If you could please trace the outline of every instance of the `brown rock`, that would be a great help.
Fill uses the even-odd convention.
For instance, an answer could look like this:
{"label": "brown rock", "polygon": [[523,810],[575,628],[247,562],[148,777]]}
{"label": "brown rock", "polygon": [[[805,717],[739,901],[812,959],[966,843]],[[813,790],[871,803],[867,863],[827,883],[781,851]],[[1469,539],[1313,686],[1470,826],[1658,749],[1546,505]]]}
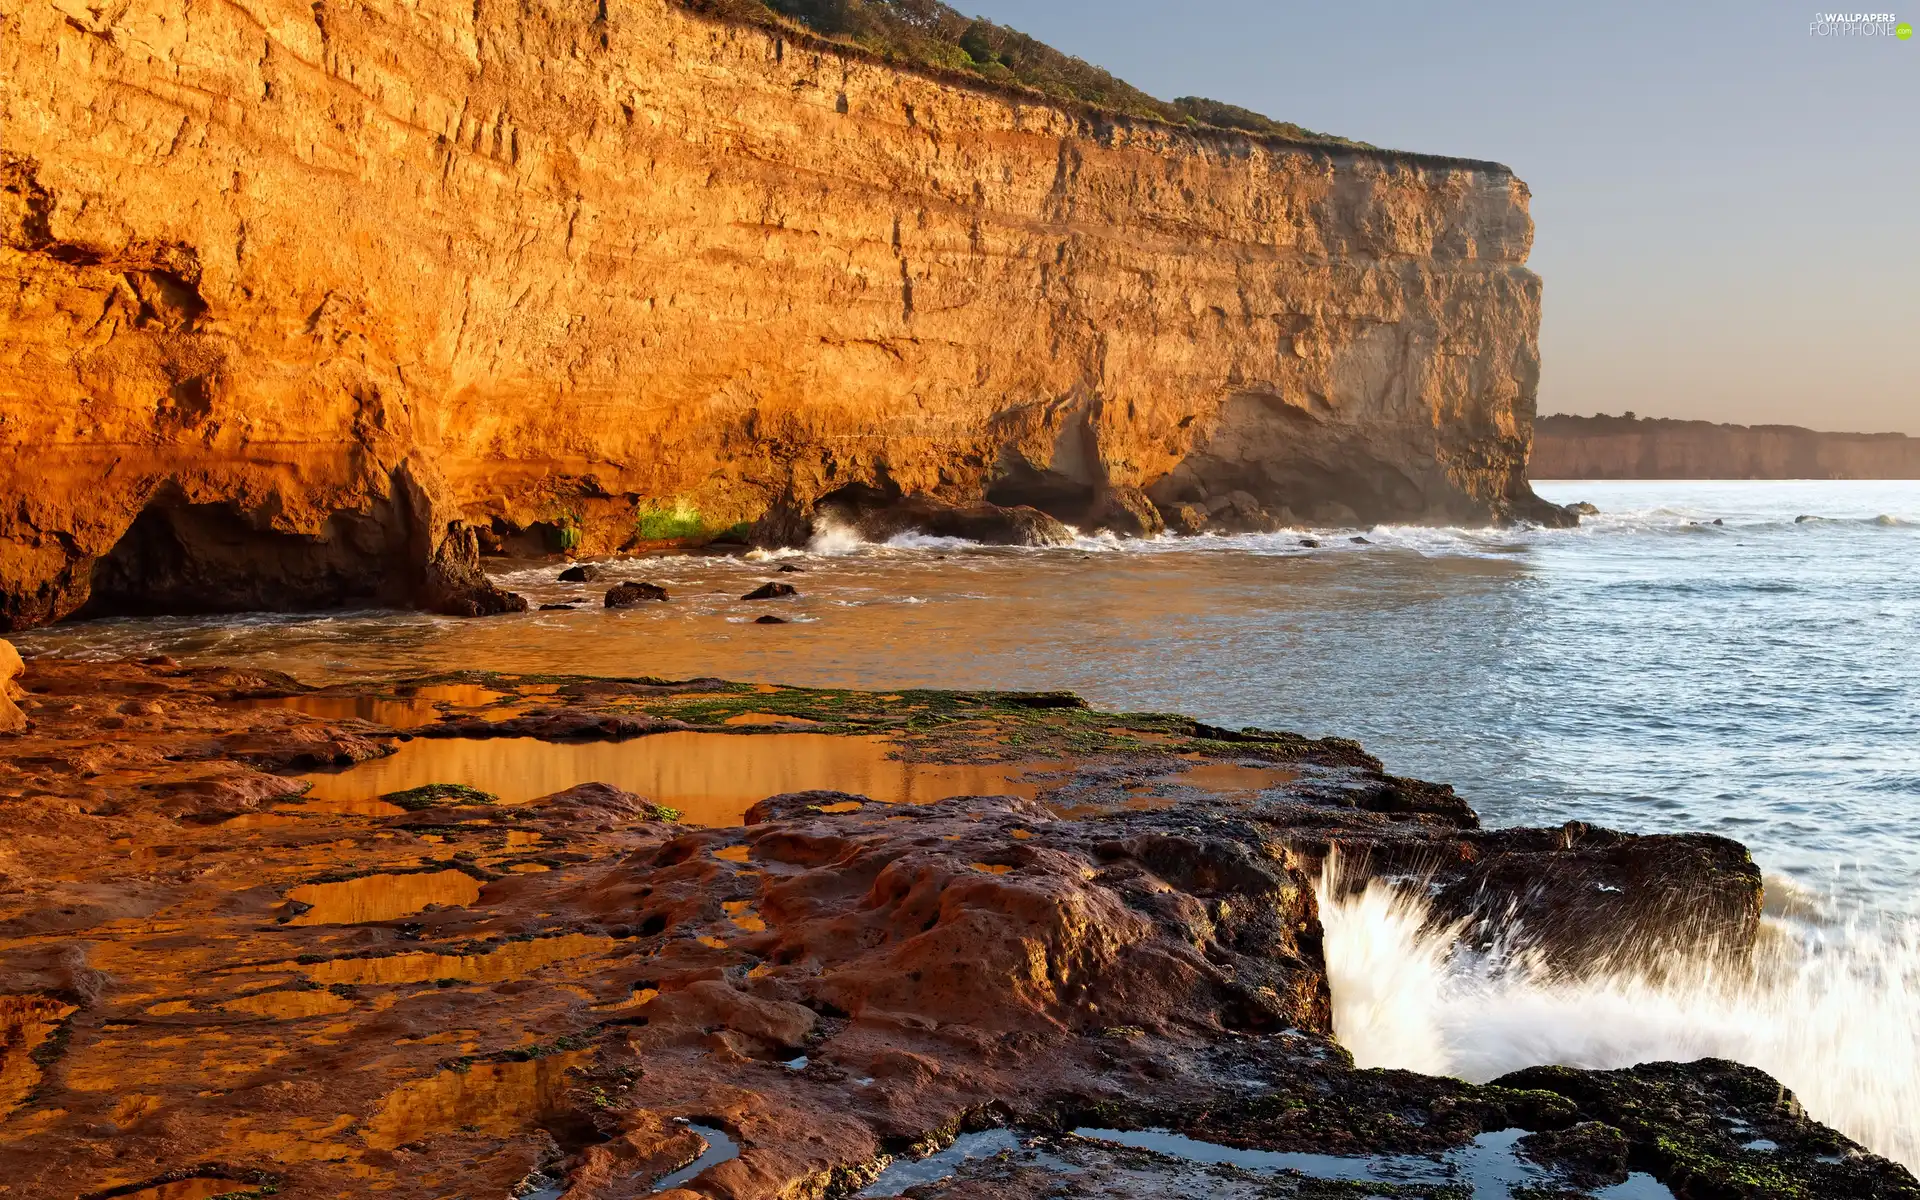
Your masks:
{"label": "brown rock", "polygon": [[768,582],[740,598],[745,601],[755,601],[795,597],[799,594],[797,589],[792,585],[776,582]]}
{"label": "brown rock", "polygon": [[[645,523],[695,542],[752,520],[757,538],[792,539],[822,498],[851,481],[969,506],[1030,483],[1043,512],[1076,520],[1104,489],[1137,489],[1162,507],[1241,489],[1269,512],[1335,500],[1364,519],[1481,521],[1539,510],[1524,478],[1539,366],[1527,188],[1502,165],[1170,127],[910,72],[860,51],[702,17],[664,0],[609,5],[374,9],[265,0],[254,6],[190,6],[162,22],[140,7],[11,6],[0,58],[0,396],[0,475],[0,632],[93,611],[211,611],[391,602],[473,613],[514,611],[476,572],[480,541],[606,553]],[[1028,541],[1058,532],[1029,517],[1009,532]]]}
{"label": "brown rock", "polygon": [[561,582],[577,582],[588,583],[601,581],[607,576],[606,568],[593,564],[584,564],[570,567],[560,572],[557,578]]}
{"label": "brown rock", "polygon": [[604,604],[606,608],[626,608],[649,602],[669,600],[666,589],[657,585],[635,581],[627,581],[617,585],[606,593]]}
{"label": "brown rock", "polygon": [[27,718],[14,701],[26,695],[18,682],[18,678],[24,670],[24,664],[16,649],[8,641],[0,640],[0,733],[9,733],[24,730],[27,725]]}

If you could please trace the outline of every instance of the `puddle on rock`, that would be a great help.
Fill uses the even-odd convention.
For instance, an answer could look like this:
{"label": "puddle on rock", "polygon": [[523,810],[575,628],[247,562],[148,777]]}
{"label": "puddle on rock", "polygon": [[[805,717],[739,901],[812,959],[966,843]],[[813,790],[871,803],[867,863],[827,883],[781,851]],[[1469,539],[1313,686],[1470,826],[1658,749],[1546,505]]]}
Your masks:
{"label": "puddle on rock", "polygon": [[117,1196],[114,1200],[211,1200],[215,1197],[238,1195],[248,1196],[265,1194],[264,1186],[227,1179],[204,1177],[193,1177],[146,1188]]}
{"label": "puddle on rock", "polygon": [[898,1160],[887,1166],[873,1182],[857,1194],[858,1197],[894,1197],[917,1185],[941,1181],[953,1175],[968,1160],[989,1158],[1023,1149],[1023,1140],[1019,1134],[1006,1128],[960,1135],[944,1149],[919,1159]]}
{"label": "puddle on rock", "polygon": [[1187,787],[1210,792],[1231,792],[1258,791],[1280,786],[1299,780],[1299,771],[1290,768],[1266,766],[1246,766],[1230,763],[1210,763],[1156,778],[1151,783]]}
{"label": "puddle on rock", "polygon": [[304,695],[236,701],[237,706],[253,709],[287,709],[323,720],[359,719],[397,729],[412,729],[433,723],[441,716],[441,703],[460,708],[477,708],[504,699],[503,693],[476,685],[434,685],[421,688],[409,696],[398,698],[328,695]]}
{"label": "puddle on rock", "polygon": [[266,992],[229,1001],[221,1005],[222,1010],[231,1013],[260,1016],[284,1020],[297,1020],[345,1013],[353,1010],[353,1003],[324,990]]}
{"label": "puddle on rock", "polygon": [[[1519,1129],[1482,1133],[1470,1143],[1435,1156],[1403,1155],[1348,1157],[1316,1153],[1263,1151],[1211,1143],[1162,1130],[1126,1131],[1080,1127],[1073,1131],[1076,1137],[1148,1151],[1199,1164],[1232,1166],[1259,1173],[1295,1173],[1319,1180],[1396,1185],[1465,1185],[1474,1200],[1508,1200],[1519,1187],[1547,1188],[1555,1183],[1553,1174],[1516,1155],[1514,1146],[1526,1133]],[[1635,1172],[1623,1183],[1589,1191],[1596,1200],[1675,1200],[1672,1191],[1648,1175]]]}
{"label": "puddle on rock", "polygon": [[1015,795],[1032,798],[1049,784],[1027,781],[1036,772],[1059,769],[1056,763],[968,765],[909,763],[887,757],[896,746],[884,737],[802,733],[736,734],[669,732],[620,742],[556,743],[524,738],[413,740],[390,756],[365,762],[342,772],[306,775],[311,801],[360,800],[432,784],[461,784],[491,793],[507,804],[521,804],[589,781],[612,785],[681,811],[686,822],[710,827],[741,825],[746,810],[763,798],[789,792],[827,789],[858,794],[887,803],[920,804],[960,795]]}
{"label": "puddle on rock", "polygon": [[430,906],[457,907],[468,905],[478,899],[482,884],[462,871],[451,869],[435,872],[407,874],[374,874],[339,882],[300,885],[287,892],[288,899],[311,907],[287,923],[296,926],[355,924],[386,921],[419,912]]}
{"label": "puddle on rock", "polygon": [[30,1094],[41,1080],[41,1068],[32,1056],[53,1034],[63,1020],[75,1011],[75,1006],[50,998],[36,995],[0,995],[0,1119],[10,1112]]}
{"label": "puddle on rock", "polygon": [[567,1071],[588,1061],[590,1051],[575,1051],[522,1062],[477,1063],[463,1071],[445,1070],[430,1078],[409,1083],[389,1093],[362,1133],[366,1144],[377,1150],[389,1150],[438,1134],[469,1130],[506,1138],[556,1113],[569,1083]]}
{"label": "puddle on rock", "polygon": [[485,954],[449,955],[434,953],[412,953],[366,958],[338,959],[305,966],[279,964],[280,969],[303,969],[311,981],[325,985],[402,985],[449,979],[491,984],[521,978],[548,966],[602,951],[616,944],[614,938],[580,933],[507,943]]}
{"label": "puddle on rock", "polygon": [[752,933],[765,932],[767,927],[764,921],[753,908],[751,901],[723,901],[723,909],[730,921],[738,928],[745,932]]}
{"label": "puddle on rock", "polygon": [[727,718],[721,723],[729,726],[768,725],[786,724],[802,726],[819,725],[819,721],[811,719],[764,712],[745,712]]}
{"label": "puddle on rock", "polygon": [[658,1181],[652,1190],[657,1193],[675,1189],[690,1181],[711,1167],[738,1157],[739,1148],[732,1138],[721,1130],[702,1124],[686,1122],[686,1127],[707,1142],[707,1149],[691,1163]]}

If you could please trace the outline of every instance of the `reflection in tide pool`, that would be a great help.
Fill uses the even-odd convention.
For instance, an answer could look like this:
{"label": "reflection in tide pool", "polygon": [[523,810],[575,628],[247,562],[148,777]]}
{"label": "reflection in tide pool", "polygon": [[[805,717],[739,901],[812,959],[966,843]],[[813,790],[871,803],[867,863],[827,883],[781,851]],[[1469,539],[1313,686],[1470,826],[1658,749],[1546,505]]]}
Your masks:
{"label": "reflection in tide pool", "polygon": [[592,1056],[589,1051],[554,1054],[529,1061],[477,1063],[463,1070],[448,1070],[401,1087],[388,1095],[362,1133],[365,1143],[377,1150],[389,1150],[438,1134],[467,1130],[504,1137],[517,1134],[526,1126],[554,1115],[569,1085],[568,1070],[585,1064]]}
{"label": "reflection in tide pool", "polygon": [[338,882],[301,885],[288,891],[288,899],[309,907],[287,923],[298,926],[369,923],[391,920],[425,910],[429,906],[466,906],[478,899],[482,885],[478,880],[462,871],[450,870],[405,874],[373,874]]}
{"label": "reflection in tide pool", "polygon": [[799,733],[767,734],[716,734],[671,731],[621,742],[556,743],[524,738],[468,739],[419,739],[403,744],[393,756],[366,762],[339,774],[312,774],[310,797],[323,802],[349,802],[436,783],[461,784],[489,792],[508,804],[520,804],[588,782],[606,783],[681,811],[683,820],[705,826],[739,825],[753,803],[781,793],[815,790],[843,791],[890,803],[921,804],[956,795],[1035,795],[1040,785],[1025,778],[1045,764],[958,765],[909,763],[887,757],[896,747],[886,738]]}

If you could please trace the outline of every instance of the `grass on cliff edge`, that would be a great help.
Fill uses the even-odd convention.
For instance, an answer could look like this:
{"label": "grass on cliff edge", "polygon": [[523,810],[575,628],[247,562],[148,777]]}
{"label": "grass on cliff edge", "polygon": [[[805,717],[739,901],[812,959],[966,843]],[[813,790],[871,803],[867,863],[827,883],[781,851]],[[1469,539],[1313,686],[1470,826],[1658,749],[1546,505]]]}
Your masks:
{"label": "grass on cliff edge", "polygon": [[1218,128],[1297,141],[1362,148],[1368,144],[1313,131],[1222,102],[1194,96],[1164,102],[1118,79],[1105,70],[1057,50],[1015,30],[981,19],[967,17],[939,0],[677,0],[691,10],[747,23],[780,25],[780,17],[820,36],[857,45],[893,62],[976,76],[987,82],[1026,87],[1056,99],[1079,102],[1119,114],[1180,125]]}

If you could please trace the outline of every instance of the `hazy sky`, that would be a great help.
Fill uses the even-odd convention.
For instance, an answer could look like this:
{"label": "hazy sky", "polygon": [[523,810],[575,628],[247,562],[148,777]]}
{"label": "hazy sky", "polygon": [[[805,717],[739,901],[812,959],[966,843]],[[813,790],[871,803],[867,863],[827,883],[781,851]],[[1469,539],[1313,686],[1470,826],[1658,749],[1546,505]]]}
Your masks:
{"label": "hazy sky", "polygon": [[1032,34],[1160,96],[1209,95],[1313,128],[1391,147],[1495,159],[1511,165],[1532,190],[1537,236],[1531,266],[1545,278],[1541,412],[1608,412],[1920,433],[1920,39],[1810,37],[1815,12],[1889,10],[1920,26],[1920,0],[1824,7],[1811,2],[1573,3],[1214,0],[956,0],[956,6]]}

